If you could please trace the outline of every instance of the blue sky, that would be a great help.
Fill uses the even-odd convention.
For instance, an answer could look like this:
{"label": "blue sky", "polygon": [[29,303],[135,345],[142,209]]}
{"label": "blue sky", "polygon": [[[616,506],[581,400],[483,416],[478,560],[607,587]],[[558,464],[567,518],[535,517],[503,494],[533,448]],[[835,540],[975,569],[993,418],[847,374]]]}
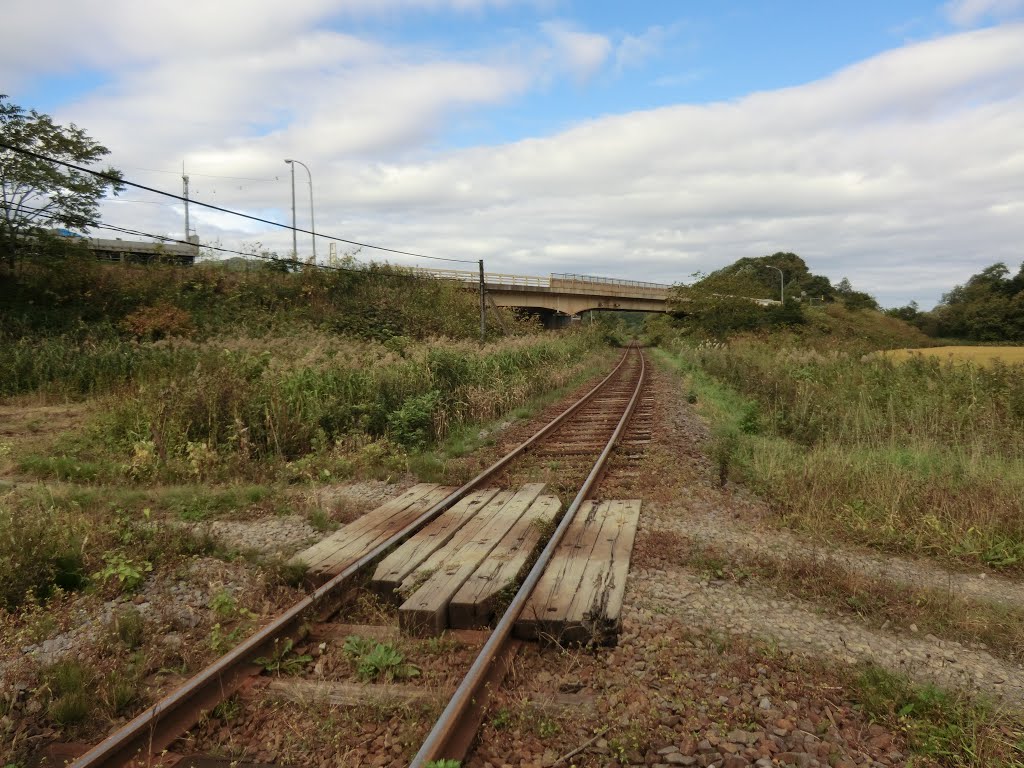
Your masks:
{"label": "blue sky", "polygon": [[[286,156],[299,157],[314,169],[318,230],[417,252],[485,260],[498,271],[586,272],[673,282],[742,257],[792,249],[834,280],[846,276],[887,303],[935,303],[942,291],[998,259],[1019,265],[1024,207],[1024,160],[1017,137],[1024,134],[1024,0],[951,0],[947,2],[583,2],[568,0],[253,0],[195,1],[44,0],[6,13],[10,42],[0,53],[0,84],[15,102],[81,125],[112,150],[111,159],[129,178],[175,191],[180,185],[174,171],[186,163],[195,197],[228,207],[290,219]],[[198,211],[194,218],[201,239],[234,248],[290,249],[289,234]],[[180,229],[181,207],[134,192],[104,207],[107,221],[160,234]],[[50,56],[34,55],[56,35],[65,43]]]}

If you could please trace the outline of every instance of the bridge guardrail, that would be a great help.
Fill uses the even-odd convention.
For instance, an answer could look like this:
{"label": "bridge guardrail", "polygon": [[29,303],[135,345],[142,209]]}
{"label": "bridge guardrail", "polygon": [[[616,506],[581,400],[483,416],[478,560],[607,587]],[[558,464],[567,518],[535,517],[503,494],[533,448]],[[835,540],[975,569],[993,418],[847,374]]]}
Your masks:
{"label": "bridge guardrail", "polygon": [[[546,277],[505,273],[485,272],[484,277],[486,284],[493,287],[562,289],[577,293],[609,295],[636,298],[665,299],[671,286],[666,284],[566,273],[554,273]],[[475,284],[479,281],[479,273],[471,270],[463,270],[424,268],[410,268],[414,274]]]}

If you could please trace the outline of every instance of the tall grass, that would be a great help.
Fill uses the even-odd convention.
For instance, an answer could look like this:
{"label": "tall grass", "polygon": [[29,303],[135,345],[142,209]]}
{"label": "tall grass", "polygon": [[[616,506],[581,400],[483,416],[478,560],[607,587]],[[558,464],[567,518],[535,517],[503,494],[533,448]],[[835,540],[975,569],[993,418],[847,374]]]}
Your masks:
{"label": "tall grass", "polygon": [[728,446],[730,463],[744,474],[745,479],[773,500],[780,522],[825,535],[840,536],[892,551],[923,553],[964,562],[1020,571],[1024,568],[1024,367],[997,364],[990,367],[945,364],[933,359],[914,359],[898,365],[881,358],[834,350],[826,353],[794,348],[774,349],[745,340],[723,345],[669,343],[673,358],[687,372],[717,430],[717,444]]}
{"label": "tall grass", "polygon": [[[478,295],[455,283],[413,277],[401,269],[376,265],[352,271],[329,272],[309,270],[288,274],[256,268],[251,271],[234,271],[213,265],[185,267],[102,264],[91,258],[70,258],[27,263],[15,273],[0,267],[0,397],[37,391],[69,398],[106,392],[159,371],[195,364],[194,350],[186,345],[151,346],[149,342],[168,340],[199,342],[240,336],[252,338],[330,334],[379,341],[444,337],[459,339],[475,338],[479,331]],[[529,324],[502,310],[504,326],[517,332],[529,329]]]}
{"label": "tall grass", "polygon": [[[481,347],[473,343],[444,340],[422,343],[394,339],[384,344],[311,336],[191,345],[174,353],[181,365],[155,368],[108,401],[84,438],[64,447],[76,466],[95,469],[96,459],[110,461],[139,480],[261,475],[268,464],[300,461],[310,456],[345,456],[372,446],[391,454],[420,450],[444,438],[455,426],[496,419],[542,392],[559,387],[590,360],[600,345],[597,333],[562,334],[511,338]],[[44,473],[63,473],[67,458],[58,455],[28,467]]]}

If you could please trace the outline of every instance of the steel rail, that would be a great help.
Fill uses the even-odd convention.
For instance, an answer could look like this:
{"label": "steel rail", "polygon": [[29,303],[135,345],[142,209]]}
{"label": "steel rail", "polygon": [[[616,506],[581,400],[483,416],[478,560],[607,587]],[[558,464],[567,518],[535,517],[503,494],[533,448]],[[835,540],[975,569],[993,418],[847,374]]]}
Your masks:
{"label": "steel rail", "polygon": [[628,349],[610,373],[581,398],[531,437],[425,512],[411,523],[365,554],[315,591],[293,605],[271,622],[110,735],[69,764],[67,768],[120,768],[143,754],[153,755],[165,749],[198,721],[202,715],[232,694],[247,679],[261,671],[254,659],[270,655],[278,641],[301,636],[305,624],[313,617],[324,619],[337,610],[346,590],[362,568],[426,524],[545,437],[599,393],[621,369],[630,355]]}
{"label": "steel rail", "polygon": [[481,707],[488,696],[488,687],[494,678],[493,668],[503,659],[515,623],[567,529],[601,473],[610,454],[620,437],[639,399],[645,376],[645,359],[637,346],[636,351],[640,358],[640,375],[635,389],[614,431],[582,486],[507,609],[484,645],[467,673],[410,764],[410,768],[424,768],[429,762],[447,759],[461,760],[465,755],[457,754],[452,745],[458,741],[467,746],[469,741],[459,731],[459,725],[471,707]]}

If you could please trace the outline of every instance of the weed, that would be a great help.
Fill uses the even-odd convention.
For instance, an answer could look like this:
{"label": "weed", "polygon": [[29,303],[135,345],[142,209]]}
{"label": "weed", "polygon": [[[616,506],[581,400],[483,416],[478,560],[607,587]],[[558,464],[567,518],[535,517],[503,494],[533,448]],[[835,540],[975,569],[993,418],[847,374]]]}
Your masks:
{"label": "weed", "polygon": [[141,646],[145,638],[145,621],[141,613],[132,605],[115,614],[110,623],[109,628],[111,636],[115,638],[128,649],[133,650]]}
{"label": "weed", "polygon": [[312,660],[312,656],[305,654],[300,655],[292,653],[293,641],[289,638],[281,642],[275,640],[274,649],[270,657],[261,657],[254,659],[255,663],[263,667],[266,672],[271,673],[293,675],[298,673]]}
{"label": "weed", "polygon": [[491,725],[497,730],[504,730],[512,726],[515,719],[513,713],[507,708],[500,708],[495,714],[491,721]]}
{"label": "weed", "polygon": [[537,720],[535,724],[537,735],[542,739],[548,739],[560,733],[561,729],[560,725],[553,719],[546,717],[542,717]]}
{"label": "weed", "polygon": [[106,682],[101,693],[103,701],[108,711],[114,718],[126,713],[139,696],[138,683],[133,676],[125,675],[115,671]]}
{"label": "weed", "polygon": [[237,695],[233,695],[217,704],[212,710],[211,715],[215,718],[230,722],[235,719],[241,714],[242,708],[241,701]]}
{"label": "weed", "polygon": [[145,574],[151,572],[153,568],[152,563],[146,560],[136,560],[129,558],[121,552],[111,551],[103,554],[102,558],[106,566],[93,574],[92,578],[103,584],[116,579],[121,589],[131,591],[138,587],[146,578]]}
{"label": "weed", "polygon": [[209,606],[212,611],[220,617],[224,619],[230,618],[235,614],[237,607],[236,601],[228,591],[222,589],[214,595],[210,600]]}
{"label": "weed", "polygon": [[222,654],[234,647],[241,640],[243,632],[243,628],[239,626],[232,629],[226,632],[219,622],[212,625],[208,638],[208,643],[211,650],[218,654]]}
{"label": "weed", "polygon": [[426,764],[426,768],[461,768],[461,761],[450,759],[443,759],[441,760],[430,761]]}
{"label": "weed", "polygon": [[85,720],[90,714],[92,710],[91,701],[88,695],[84,693],[68,693],[52,700],[47,710],[49,717],[57,724],[63,726],[76,724]]}
{"label": "weed", "polygon": [[1024,429],[1024,381],[1019,366],[955,366],[918,358],[899,364],[875,356],[862,359],[851,342],[825,351],[779,346],[778,338],[695,346],[682,341],[671,343],[672,357],[659,352],[658,359],[683,371],[689,388],[700,395],[700,410],[712,423],[711,457],[723,482],[735,474],[771,500],[779,522],[822,536],[840,535],[855,542],[894,552],[911,552],[1013,572],[1024,570],[1024,445],[1018,437]]}
{"label": "weed", "polygon": [[48,713],[52,721],[62,726],[75,724],[83,721],[91,714],[93,693],[95,686],[95,673],[81,662],[73,659],[65,659],[55,663],[43,671],[41,677],[49,692],[50,698]]}
{"label": "weed", "polygon": [[307,519],[311,526],[316,530],[322,532],[334,531],[339,527],[337,522],[324,509],[316,508],[309,512]]}
{"label": "weed", "polygon": [[[856,679],[854,684],[862,707],[869,716],[904,734],[909,748],[918,755],[947,765],[968,767],[997,766],[1019,766],[1024,755],[1020,739],[1024,738],[1024,732],[1005,715],[994,711],[986,705],[973,701],[963,692],[941,690],[931,685],[917,686],[905,678],[878,667],[868,666]],[[1019,739],[1016,745],[1006,737]]]}
{"label": "weed", "polygon": [[356,664],[356,675],[363,681],[371,681],[381,679],[391,681],[419,676],[420,672],[419,668],[405,660],[405,655],[392,645],[376,642],[353,635],[346,638],[343,648],[343,653]]}

